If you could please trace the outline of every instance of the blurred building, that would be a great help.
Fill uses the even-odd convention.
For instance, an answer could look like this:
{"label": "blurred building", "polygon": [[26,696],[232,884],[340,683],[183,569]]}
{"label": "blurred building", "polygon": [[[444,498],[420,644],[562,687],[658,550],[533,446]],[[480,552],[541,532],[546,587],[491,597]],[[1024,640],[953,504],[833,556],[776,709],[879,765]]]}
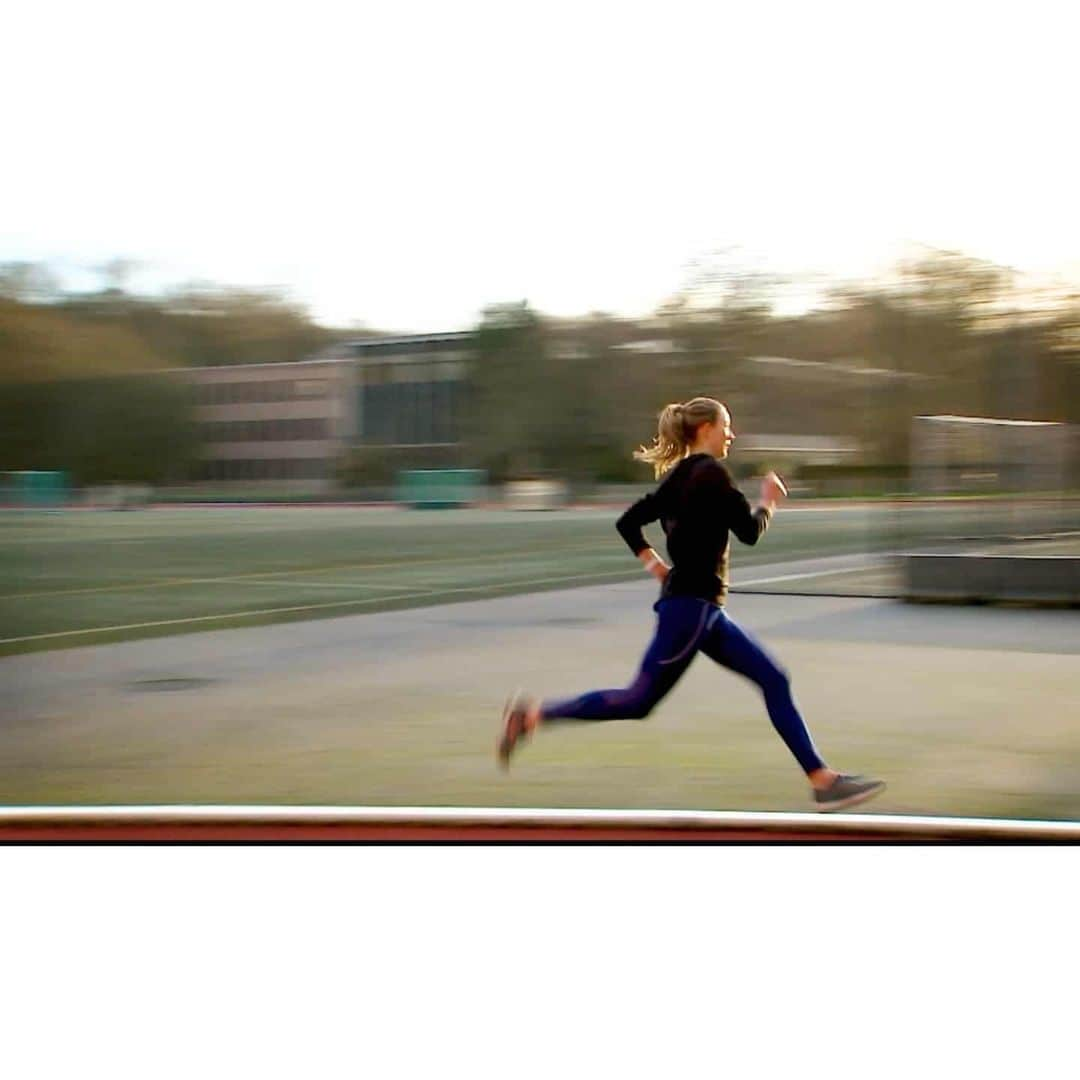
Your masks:
{"label": "blurred building", "polygon": [[460,445],[462,408],[471,333],[462,332],[364,340],[347,343],[339,349],[353,374],[353,425],[349,434],[353,443],[362,446],[436,448]]}
{"label": "blurred building", "polygon": [[[298,362],[184,369],[179,376],[195,386],[203,462],[199,479],[206,482],[321,492],[334,486],[344,459],[358,454],[369,462],[381,458],[386,470],[462,466],[463,420],[472,333],[458,332],[351,340],[333,346],[321,354]],[[884,405],[921,376],[869,367],[855,360],[822,362],[770,356],[731,357],[710,346],[691,349],[624,323],[627,336],[636,329],[637,337],[610,345],[612,356],[620,357],[619,377],[624,388],[639,374],[653,391],[642,391],[642,424],[652,423],[656,385],[669,384],[721,395],[733,410],[740,458],[752,468],[758,460],[782,461],[786,467],[860,465],[876,436]],[[552,340],[549,355],[565,362],[590,356],[572,328]]]}
{"label": "blurred building", "polygon": [[334,461],[353,424],[349,411],[352,404],[352,374],[347,365],[335,360],[315,360],[290,363],[210,367],[185,370],[182,377],[195,385],[196,417],[202,444],[201,480],[216,482],[284,481],[307,487],[330,479]]}
{"label": "blurred building", "polygon": [[433,449],[457,446],[461,442],[460,420],[469,333],[449,333],[349,341],[318,357],[291,363],[239,365],[186,369],[179,375],[194,387],[203,461],[199,479],[210,482],[261,484],[309,490],[325,489],[332,486],[341,457],[352,447]]}

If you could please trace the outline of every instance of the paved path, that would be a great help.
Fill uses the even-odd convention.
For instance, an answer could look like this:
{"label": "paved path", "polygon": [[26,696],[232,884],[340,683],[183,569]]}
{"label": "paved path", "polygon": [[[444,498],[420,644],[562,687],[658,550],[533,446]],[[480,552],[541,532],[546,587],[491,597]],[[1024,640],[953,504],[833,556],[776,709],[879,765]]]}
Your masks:
{"label": "paved path", "polygon": [[[653,586],[645,581],[392,612],[146,640],[0,659],[0,803],[320,803],[349,805],[478,805],[806,809],[804,792],[751,687],[701,659],[646,724],[629,722],[543,735],[524,751],[509,778],[495,771],[491,753],[499,705],[507,689],[519,684],[549,695],[626,683],[651,630]],[[798,698],[821,747],[842,766],[886,773],[891,787],[879,808],[893,812],[1080,818],[1080,664],[1080,622],[1075,613],[916,606],[854,598],[745,595],[732,598],[730,614],[764,639],[793,673]]]}

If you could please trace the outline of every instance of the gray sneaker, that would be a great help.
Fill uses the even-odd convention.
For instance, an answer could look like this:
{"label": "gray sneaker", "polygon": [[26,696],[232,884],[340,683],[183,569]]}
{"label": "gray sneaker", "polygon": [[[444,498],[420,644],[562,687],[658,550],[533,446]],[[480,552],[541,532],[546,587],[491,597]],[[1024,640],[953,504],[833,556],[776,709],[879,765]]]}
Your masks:
{"label": "gray sneaker", "polygon": [[883,781],[858,775],[839,774],[829,788],[822,790],[814,790],[813,795],[819,811],[832,812],[850,807],[870,799],[884,791],[886,786]]}

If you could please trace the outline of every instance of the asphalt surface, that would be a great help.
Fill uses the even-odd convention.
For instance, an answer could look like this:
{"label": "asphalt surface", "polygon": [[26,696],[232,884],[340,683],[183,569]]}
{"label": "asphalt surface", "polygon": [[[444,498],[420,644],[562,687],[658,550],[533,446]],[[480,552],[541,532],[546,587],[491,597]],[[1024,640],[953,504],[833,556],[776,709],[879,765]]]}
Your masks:
{"label": "asphalt surface", "polygon": [[[375,806],[494,806],[806,810],[804,786],[751,685],[700,659],[645,724],[631,721],[540,733],[507,776],[494,767],[493,746],[502,700],[518,684],[545,697],[627,684],[652,631],[655,585],[642,581],[377,613],[92,646],[0,658],[0,804],[301,804]],[[827,758],[842,768],[886,775],[890,791],[873,805],[873,812],[1080,820],[1080,797],[1075,780],[1080,763],[1080,620],[1075,612],[907,605],[895,601],[841,597],[736,594],[729,603],[730,615],[761,638],[792,673],[797,700]],[[737,584],[777,575],[755,566],[736,576]]]}
{"label": "asphalt surface", "polygon": [[[654,586],[642,581],[286,624],[208,632],[0,658],[0,712],[6,716],[26,716],[43,705],[60,701],[74,708],[97,709],[103,704],[102,695],[254,682],[271,675],[376,670],[384,659],[415,664],[418,672],[452,641],[455,653],[470,652],[482,668],[486,650],[514,645],[526,650],[534,640],[574,633],[574,638],[630,635],[644,640],[651,626]],[[1075,612],[935,605],[930,607],[869,598],[734,594],[728,606],[729,615],[762,637],[1073,655],[1080,653],[1080,618]],[[801,572],[813,572],[836,565],[837,560],[815,560],[746,570],[734,587]],[[868,560],[857,556],[846,562],[853,567]],[[176,687],[152,684],[176,681]]]}

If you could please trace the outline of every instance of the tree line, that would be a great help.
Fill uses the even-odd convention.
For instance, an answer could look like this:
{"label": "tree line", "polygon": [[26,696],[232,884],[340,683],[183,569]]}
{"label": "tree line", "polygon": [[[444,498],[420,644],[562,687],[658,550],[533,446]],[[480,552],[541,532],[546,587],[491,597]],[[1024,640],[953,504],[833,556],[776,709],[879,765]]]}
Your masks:
{"label": "tree line", "polygon": [[[486,469],[494,479],[552,475],[587,483],[643,478],[629,451],[650,436],[660,406],[701,393],[726,399],[742,429],[814,433],[857,440],[874,467],[898,466],[907,460],[911,416],[929,412],[1080,422],[1080,295],[1061,292],[1049,297],[1025,291],[1008,270],[954,252],[927,251],[882,280],[830,287],[805,313],[784,315],[777,303],[784,285],[722,254],[698,260],[679,291],[648,318],[629,320],[598,313],[575,319],[551,319],[524,302],[492,305],[474,327],[463,427],[464,441],[453,463]],[[0,469],[63,468],[79,483],[180,481],[191,476],[199,445],[189,393],[164,371],[186,367],[293,361],[310,357],[348,338],[375,335],[373,329],[321,327],[303,307],[276,292],[189,285],[155,297],[129,291],[119,264],[95,292],[66,293],[41,265],[9,264],[0,268]],[[762,356],[800,363],[761,364]]]}
{"label": "tree line", "polygon": [[912,416],[946,414],[1080,423],[1080,294],[1024,292],[1009,270],[956,253],[930,250],[898,266],[887,279],[831,287],[805,314],[777,314],[780,283],[721,257],[703,260],[688,277],[685,287],[650,318],[630,323],[599,314],[570,322],[544,319],[525,304],[491,307],[477,329],[468,453],[496,475],[547,474],[592,481],[643,479],[629,452],[653,433],[656,413],[663,404],[701,394],[723,399],[733,411],[737,431],[831,436],[861,445],[864,467],[897,472],[907,467]]}

